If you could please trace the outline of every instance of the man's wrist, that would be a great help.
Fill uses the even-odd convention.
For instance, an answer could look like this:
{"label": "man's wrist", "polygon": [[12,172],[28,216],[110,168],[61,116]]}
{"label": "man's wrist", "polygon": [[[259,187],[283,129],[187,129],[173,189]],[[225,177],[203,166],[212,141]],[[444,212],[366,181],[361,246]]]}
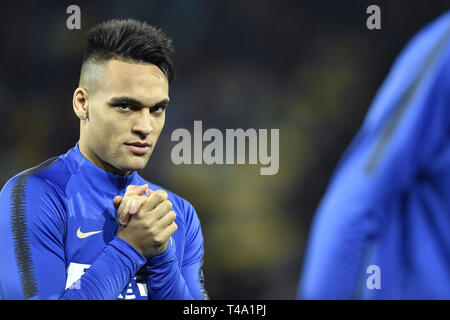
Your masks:
{"label": "man's wrist", "polygon": [[113,247],[119,251],[123,254],[127,256],[127,257],[138,265],[142,265],[141,266],[145,264],[146,260],[145,256],[137,249],[127,241],[122,238],[118,236],[115,236],[112,241],[109,242],[109,245]]}
{"label": "man's wrist", "polygon": [[146,265],[150,267],[158,267],[167,263],[169,263],[177,259],[175,254],[176,250],[175,249],[175,245],[172,238],[169,241],[167,246],[165,250],[152,256],[147,260],[147,264]]}

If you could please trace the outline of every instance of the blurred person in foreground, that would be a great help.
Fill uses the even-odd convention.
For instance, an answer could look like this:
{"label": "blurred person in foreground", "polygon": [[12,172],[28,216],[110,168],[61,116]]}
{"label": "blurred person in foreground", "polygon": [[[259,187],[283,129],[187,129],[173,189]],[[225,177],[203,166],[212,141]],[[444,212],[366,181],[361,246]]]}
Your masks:
{"label": "blurred person in foreground", "polygon": [[314,217],[301,276],[298,292],[298,299],[450,299],[450,49],[450,10],[425,27],[412,39],[396,61],[374,100],[360,130],[340,161]]}
{"label": "blurred person in foreground", "polygon": [[35,167],[19,173],[7,182],[0,193],[0,299],[203,299],[208,297],[203,285],[203,238],[199,219],[192,205],[186,200],[143,179],[137,172],[146,166],[165,123],[165,111],[169,103],[169,85],[174,75],[172,59],[173,49],[170,38],[161,30],[139,21],[130,19],[108,21],[94,27],[89,31],[79,84],[73,95],[73,110],[80,120],[80,137],[78,143],[65,154],[50,159]]}

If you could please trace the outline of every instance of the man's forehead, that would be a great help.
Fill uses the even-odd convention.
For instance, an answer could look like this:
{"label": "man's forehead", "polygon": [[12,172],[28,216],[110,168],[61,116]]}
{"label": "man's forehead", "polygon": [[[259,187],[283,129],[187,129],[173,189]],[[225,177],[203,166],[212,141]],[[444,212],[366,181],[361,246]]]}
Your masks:
{"label": "man's forehead", "polygon": [[167,82],[167,79],[165,75],[159,67],[153,64],[149,63],[138,63],[116,59],[111,59],[106,62],[106,68],[108,72],[113,74],[120,75],[124,78],[131,77],[141,77],[145,76],[149,78],[154,78],[154,80],[160,81]]}
{"label": "man's forehead", "polygon": [[143,64],[127,62],[119,60],[109,60],[105,66],[105,88],[115,95],[125,95],[137,97],[141,100],[146,100],[150,102],[154,100],[160,100],[164,98],[168,98],[168,80],[164,74],[156,65],[150,64]]}

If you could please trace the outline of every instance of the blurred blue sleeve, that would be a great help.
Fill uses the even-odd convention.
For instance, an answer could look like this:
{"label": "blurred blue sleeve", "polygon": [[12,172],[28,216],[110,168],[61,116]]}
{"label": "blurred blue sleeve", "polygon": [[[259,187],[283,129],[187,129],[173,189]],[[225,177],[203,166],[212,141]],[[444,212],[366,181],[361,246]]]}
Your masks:
{"label": "blurred blue sleeve", "polygon": [[341,159],[334,173],[326,192],[319,205],[312,224],[304,260],[298,292],[298,299],[349,299],[354,297],[359,275],[364,270],[364,258],[371,241],[380,230],[386,205],[405,191],[414,180],[420,169],[426,166],[431,154],[447,136],[450,83],[450,12],[448,12],[424,28],[412,39],[397,59],[375,98],[361,128]]}

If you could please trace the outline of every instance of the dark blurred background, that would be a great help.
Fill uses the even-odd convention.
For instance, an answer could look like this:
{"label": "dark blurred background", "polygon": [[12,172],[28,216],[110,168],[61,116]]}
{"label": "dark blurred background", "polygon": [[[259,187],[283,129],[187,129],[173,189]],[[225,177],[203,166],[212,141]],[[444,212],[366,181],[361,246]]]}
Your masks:
{"label": "dark blurred background", "polygon": [[[1,36],[0,111],[1,127],[0,180],[1,186],[14,175],[51,157],[64,153],[78,141],[79,121],[72,110],[72,94],[78,82],[85,33],[91,26],[111,18],[138,18],[164,29],[174,39],[177,78],[170,90],[171,104],[167,112],[166,125],[147,168],[140,173],[143,177],[188,199],[195,207],[201,220],[205,239],[205,266],[206,287],[212,299],[295,299],[311,219],[337,162],[361,124],[369,105],[395,58],[413,34],[450,7],[449,1],[245,1],[168,1],[46,1],[10,1],[2,3]],[[280,129],[280,167],[277,175],[260,176],[260,165],[173,165],[169,154],[176,143],[169,140],[175,128],[185,128],[193,132],[193,120],[203,120],[203,129],[218,128],[224,133],[226,128]],[[381,7],[381,30],[368,30],[366,9],[371,3]],[[66,8],[73,3],[81,8],[81,30],[68,30]]]}

